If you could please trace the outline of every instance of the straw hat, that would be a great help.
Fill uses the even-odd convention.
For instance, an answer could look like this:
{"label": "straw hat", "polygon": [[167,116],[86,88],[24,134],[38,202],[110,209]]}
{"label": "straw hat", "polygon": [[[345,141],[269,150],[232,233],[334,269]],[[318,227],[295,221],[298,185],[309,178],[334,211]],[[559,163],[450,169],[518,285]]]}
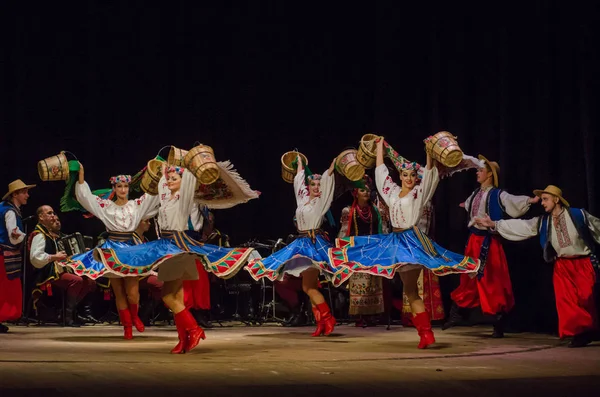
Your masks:
{"label": "straw hat", "polygon": [[29,189],[34,187],[37,185],[27,185],[21,180],[19,179],[12,182],[8,185],[8,191],[2,198],[2,200],[6,200],[11,194],[19,190],[24,189]]}
{"label": "straw hat", "polygon": [[487,158],[480,154],[478,158],[486,163],[492,171],[493,175],[493,184],[496,189],[499,185],[499,179],[498,175],[500,171],[500,167],[498,163],[493,161],[489,161]]}
{"label": "straw hat", "polygon": [[556,186],[552,185],[548,185],[544,190],[535,190],[533,191],[534,195],[535,195],[539,197],[544,193],[552,195],[558,197],[564,206],[569,207],[570,207],[569,203],[563,198],[562,194],[562,190]]}

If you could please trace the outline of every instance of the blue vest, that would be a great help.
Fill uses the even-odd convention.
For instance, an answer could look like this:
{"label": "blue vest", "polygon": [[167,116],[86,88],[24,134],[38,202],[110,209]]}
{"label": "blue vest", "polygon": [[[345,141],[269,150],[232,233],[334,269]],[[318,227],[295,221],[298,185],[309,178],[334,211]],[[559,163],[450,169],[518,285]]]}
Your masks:
{"label": "blue vest", "polygon": [[2,201],[0,204],[0,245],[5,246],[10,249],[18,249],[20,246],[16,246],[10,242],[10,232],[7,228],[5,220],[5,216],[8,211],[13,211],[16,216],[16,223],[19,230],[23,230],[23,226],[20,211],[11,203],[7,201]]}
{"label": "blue vest", "polygon": [[[567,213],[573,222],[579,235],[590,250],[592,254],[592,263],[597,266],[597,258],[595,254],[595,242],[588,227],[585,213],[582,209],[572,208],[566,208]],[[552,232],[550,217],[550,214],[545,214],[540,219],[538,228],[540,239],[540,243],[542,247],[544,260],[550,263],[555,261],[557,257],[556,252],[552,246],[550,233]]]}
{"label": "blue vest", "polygon": [[[505,212],[505,208],[502,204],[500,199],[501,189],[497,188],[492,188],[488,193],[485,204],[486,212],[494,222],[500,220],[504,217]],[[471,226],[470,231],[473,234],[481,236],[485,236],[481,246],[479,258],[480,260],[480,265],[477,278],[480,279],[484,276],[484,272],[488,253],[492,237],[492,234],[486,230],[481,230]],[[469,214],[471,214],[472,204],[474,198],[482,188],[477,188],[471,196],[472,198],[467,209]]]}
{"label": "blue vest", "polygon": [[[500,195],[502,190],[498,188],[491,188],[486,198],[486,202],[484,203],[487,213],[493,221],[497,221],[503,219],[505,212],[505,208],[502,204],[500,199]],[[471,200],[467,209],[470,215],[474,197],[480,192],[481,188],[479,188],[474,191],[472,195],[473,199]]]}

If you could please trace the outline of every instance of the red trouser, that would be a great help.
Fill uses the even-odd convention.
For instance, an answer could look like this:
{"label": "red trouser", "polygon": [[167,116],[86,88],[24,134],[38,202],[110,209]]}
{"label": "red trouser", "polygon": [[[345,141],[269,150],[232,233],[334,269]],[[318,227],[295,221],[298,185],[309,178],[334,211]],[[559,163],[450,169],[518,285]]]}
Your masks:
{"label": "red trouser", "polygon": [[186,309],[195,309],[210,310],[210,285],[209,276],[201,262],[196,259],[196,265],[199,277],[198,280],[183,280],[184,300]]}
{"label": "red trouser", "polygon": [[598,321],[593,291],[596,280],[596,275],[589,257],[573,259],[563,258],[558,258],[554,265],[553,282],[555,291],[556,305],[558,316],[559,335],[561,338],[575,335],[598,328]]}
{"label": "red trouser", "polygon": [[146,288],[149,292],[153,300],[161,300],[162,293],[162,289],[165,282],[160,281],[157,276],[151,275],[141,280],[140,281],[140,288]]}
{"label": "red trouser", "polygon": [[76,301],[81,301],[88,293],[92,291],[95,285],[94,281],[86,277],[81,277],[77,275],[64,272],[65,273],[60,274],[59,278],[52,282],[52,286],[60,289],[66,292],[67,296],[76,297]]}
{"label": "red trouser", "polygon": [[22,287],[20,278],[9,280],[6,275],[6,271],[4,261],[4,257],[0,251],[0,322],[10,320],[20,319],[22,311]]}
{"label": "red trouser", "polygon": [[287,304],[289,308],[296,308],[299,304],[298,292],[303,291],[302,286],[302,278],[298,277],[294,277],[284,273],[284,277],[282,281],[275,281],[274,284],[275,291]]}
{"label": "red trouser", "polygon": [[[483,313],[494,315],[501,312],[508,313],[514,306],[514,299],[511,282],[506,259],[500,240],[497,236],[492,236],[484,270],[484,276],[480,279],[476,278],[471,278],[466,274],[460,275],[460,285],[451,294],[451,298],[459,307],[468,308],[481,307]],[[475,258],[479,258],[481,247],[485,237],[471,234],[465,251],[465,255]]]}

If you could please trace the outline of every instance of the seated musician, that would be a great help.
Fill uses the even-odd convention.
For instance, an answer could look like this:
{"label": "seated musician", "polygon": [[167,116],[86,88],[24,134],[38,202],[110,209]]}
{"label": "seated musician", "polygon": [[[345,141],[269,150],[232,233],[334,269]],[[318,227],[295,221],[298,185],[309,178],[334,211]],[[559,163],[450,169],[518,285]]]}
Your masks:
{"label": "seated musician", "polygon": [[[51,297],[53,288],[58,288],[66,292],[65,315],[65,323],[69,326],[79,326],[81,322],[99,322],[92,316],[90,299],[84,299],[95,287],[95,282],[87,277],[83,278],[67,271],[63,267],[56,266],[55,261],[67,258],[67,254],[63,251],[57,252],[57,239],[65,235],[61,232],[61,223],[51,206],[43,205],[37,209],[38,224],[29,239],[30,259],[31,263],[37,270],[34,277],[36,288],[32,293],[35,299],[34,308],[43,290]],[[77,306],[81,302],[81,307],[77,311]]]}

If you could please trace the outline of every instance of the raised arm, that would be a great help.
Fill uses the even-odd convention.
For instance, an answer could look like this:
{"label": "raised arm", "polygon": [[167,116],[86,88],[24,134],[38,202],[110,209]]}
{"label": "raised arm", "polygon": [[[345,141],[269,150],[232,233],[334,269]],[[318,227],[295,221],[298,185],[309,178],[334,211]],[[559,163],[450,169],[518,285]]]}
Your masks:
{"label": "raised arm", "polygon": [[517,218],[523,216],[530,208],[531,204],[539,202],[539,197],[519,196],[515,196],[503,191],[500,195],[500,200],[505,208],[507,214],[513,218]]}

